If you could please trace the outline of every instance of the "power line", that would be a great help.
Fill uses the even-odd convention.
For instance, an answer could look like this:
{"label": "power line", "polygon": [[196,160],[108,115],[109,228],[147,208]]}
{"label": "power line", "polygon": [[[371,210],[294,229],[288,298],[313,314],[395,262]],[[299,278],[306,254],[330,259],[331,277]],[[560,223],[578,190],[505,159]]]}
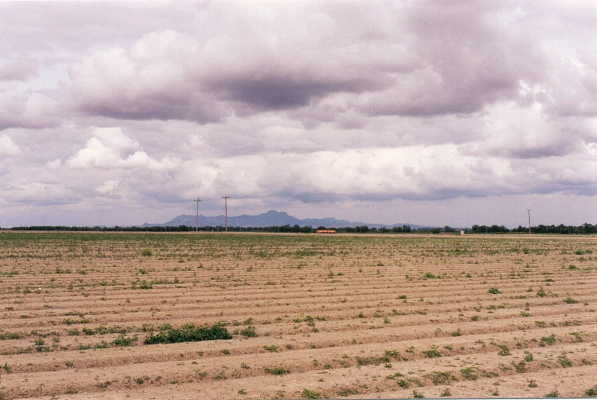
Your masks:
{"label": "power line", "polygon": [[227,200],[231,197],[227,195],[226,195],[222,197],[224,199],[225,207],[225,231],[228,231],[228,213]]}
{"label": "power line", "polygon": [[198,198],[197,198],[192,201],[195,203],[196,212],[195,225],[195,229],[196,233],[198,231],[199,223],[199,202],[202,201]]}

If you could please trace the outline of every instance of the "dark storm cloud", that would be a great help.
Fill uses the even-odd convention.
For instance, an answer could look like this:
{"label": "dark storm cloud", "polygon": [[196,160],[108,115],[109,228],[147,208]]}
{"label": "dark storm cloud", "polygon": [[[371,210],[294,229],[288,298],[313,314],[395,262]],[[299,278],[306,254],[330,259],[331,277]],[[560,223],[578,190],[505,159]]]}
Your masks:
{"label": "dark storm cloud", "polygon": [[412,36],[411,50],[417,54],[422,66],[414,75],[414,79],[404,76],[396,79],[392,88],[372,97],[361,106],[365,112],[375,115],[388,114],[429,116],[440,114],[466,114],[480,111],[486,106],[501,100],[517,99],[520,81],[532,83],[539,81],[545,67],[545,60],[528,36],[520,27],[526,23],[526,18],[516,13],[516,2],[511,1],[499,2],[478,1],[462,2],[444,2],[416,1],[407,6],[406,29]]}
{"label": "dark storm cloud", "polygon": [[273,74],[264,76],[253,80],[249,75],[236,80],[224,79],[212,84],[213,89],[224,91],[229,99],[246,104],[261,110],[272,110],[289,109],[307,105],[312,99],[320,97],[326,94],[338,91],[354,92],[363,91],[372,84],[365,79],[340,80],[335,77],[329,77],[329,79],[309,79],[309,77],[301,77],[295,78],[281,74],[277,76]]}
{"label": "dark storm cloud", "polygon": [[[255,19],[226,2],[229,7],[216,6],[206,11],[205,26],[200,32],[165,30],[147,34],[128,48],[117,47],[92,53],[71,69],[75,107],[87,113],[119,118],[150,119],[188,119],[200,122],[209,122],[234,113],[245,115],[257,112],[291,109],[308,105],[313,101],[333,93],[355,93],[380,90],[391,81],[387,74],[405,72],[413,69],[415,61],[407,52],[405,47],[390,43],[392,54],[384,53],[388,32],[376,32],[374,27],[358,28],[352,21],[329,14],[313,6],[303,7],[296,5],[271,9],[277,18],[269,19],[258,13],[254,13]],[[298,30],[287,29],[287,23],[295,25],[300,21],[311,24],[308,31],[305,27]],[[370,19],[381,11],[352,4],[354,9],[364,9]],[[327,37],[322,41],[318,36],[318,30]],[[120,70],[121,74],[114,76],[112,69]],[[364,30],[373,32],[366,35]]]}
{"label": "dark storm cloud", "polygon": [[106,101],[96,100],[85,100],[78,105],[78,109],[89,115],[94,115],[117,119],[144,120],[170,120],[175,119],[182,120],[195,121],[203,123],[216,122],[221,120],[225,114],[217,109],[217,104],[202,104],[201,100],[193,103],[192,94],[188,94],[189,98],[185,99],[178,98],[168,101],[168,96],[145,96],[142,98],[122,98],[116,103],[113,98]]}
{"label": "dark storm cloud", "polygon": [[[183,31],[163,30],[148,34],[127,48],[116,48],[113,53],[93,53],[72,70],[78,108],[87,113],[117,118],[146,119],[187,119],[199,122],[217,121],[234,113],[245,115],[255,112],[287,110],[308,106],[317,107],[318,102],[336,95],[343,99],[344,107],[368,115],[430,116],[448,114],[471,114],[501,100],[519,100],[520,81],[533,85],[545,78],[546,60],[543,50],[521,27],[530,22],[518,2],[438,2],[421,1],[390,6],[387,2],[375,2],[367,6],[357,2],[335,3],[317,8],[311,3],[296,3],[278,7],[267,7],[259,2],[254,13],[240,12],[233,2],[204,5],[197,19],[202,29]],[[118,82],[102,70],[111,65],[127,70]],[[96,87],[103,83],[109,88],[99,98]],[[308,31],[298,24],[308,24]]]}

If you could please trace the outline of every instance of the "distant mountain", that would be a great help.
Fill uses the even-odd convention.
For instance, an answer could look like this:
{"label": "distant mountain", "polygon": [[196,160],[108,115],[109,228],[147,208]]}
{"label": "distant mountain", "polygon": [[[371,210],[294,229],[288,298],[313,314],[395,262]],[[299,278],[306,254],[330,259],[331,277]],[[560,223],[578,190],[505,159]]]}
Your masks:
{"label": "distant mountain", "polygon": [[[408,225],[414,228],[419,227],[416,225],[399,223],[390,225],[376,224],[343,220],[332,218],[312,218],[300,219],[290,215],[285,212],[270,210],[268,212],[256,215],[249,215],[229,216],[228,219],[229,226],[242,227],[264,227],[290,225],[308,226],[317,227],[321,226],[342,228],[341,227],[367,226],[376,228]],[[162,224],[152,223],[147,223],[143,225],[144,227],[157,226],[178,226],[182,225],[191,226],[195,226],[197,218],[193,215],[179,215],[171,220]],[[209,216],[199,215],[198,226],[222,226],[226,223],[224,215],[214,216]]]}

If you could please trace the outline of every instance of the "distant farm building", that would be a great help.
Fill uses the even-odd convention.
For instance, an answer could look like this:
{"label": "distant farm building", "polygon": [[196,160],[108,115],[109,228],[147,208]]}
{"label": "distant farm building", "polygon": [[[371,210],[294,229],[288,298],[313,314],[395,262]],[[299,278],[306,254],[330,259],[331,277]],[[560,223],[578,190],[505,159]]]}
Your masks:
{"label": "distant farm building", "polygon": [[332,229],[318,229],[314,232],[316,233],[323,234],[335,234],[336,232],[336,230]]}

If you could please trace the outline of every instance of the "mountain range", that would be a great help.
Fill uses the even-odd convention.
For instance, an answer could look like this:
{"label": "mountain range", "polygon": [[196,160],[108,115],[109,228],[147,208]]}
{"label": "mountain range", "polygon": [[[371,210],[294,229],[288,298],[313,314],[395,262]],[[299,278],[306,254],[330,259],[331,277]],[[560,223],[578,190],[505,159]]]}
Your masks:
{"label": "mountain range", "polygon": [[[341,228],[344,227],[367,226],[371,228],[391,227],[407,225],[413,228],[417,228],[420,226],[406,223],[387,224],[375,224],[363,222],[357,222],[332,218],[310,218],[300,219],[281,211],[271,210],[265,213],[254,215],[249,215],[245,214],[237,216],[228,216],[228,222],[229,226],[240,227],[264,227],[289,225],[310,226],[315,228],[320,226]],[[195,226],[197,218],[193,215],[180,215],[167,222],[163,223],[147,223],[143,225],[144,227],[159,226]],[[224,226],[225,222],[225,215],[211,216],[198,215],[198,226]]]}

